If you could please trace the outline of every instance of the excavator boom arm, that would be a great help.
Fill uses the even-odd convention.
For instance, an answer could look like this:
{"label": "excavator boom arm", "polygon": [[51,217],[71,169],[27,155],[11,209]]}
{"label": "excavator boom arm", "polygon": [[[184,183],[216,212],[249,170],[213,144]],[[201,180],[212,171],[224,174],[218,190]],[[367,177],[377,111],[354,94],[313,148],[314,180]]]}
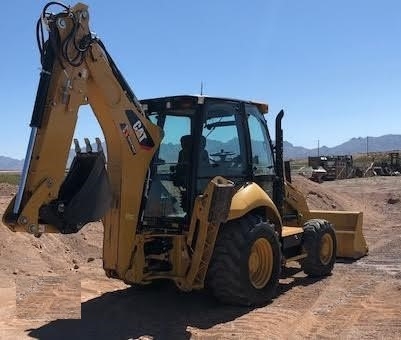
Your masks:
{"label": "excavator boom arm", "polygon": [[[44,232],[77,232],[87,221],[102,218],[104,226],[104,268],[122,274],[129,270],[136,230],[146,196],[148,168],[154,154],[160,144],[163,132],[148,120],[134,95],[100,40],[94,37],[89,30],[89,13],[86,5],[78,4],[71,8],[66,7],[58,14],[47,13],[45,8],[38,24],[38,32],[42,24],[48,25],[49,37],[40,47],[43,67],[31,122],[32,130],[19,191],[3,216],[3,221],[12,231],[25,231],[39,235]],[[105,137],[107,148],[107,167],[104,161],[102,150],[92,151],[91,145],[87,141],[87,153],[81,153],[78,147],[79,161],[73,161],[69,174],[65,177],[65,170],[80,106],[87,104],[91,106]]]}

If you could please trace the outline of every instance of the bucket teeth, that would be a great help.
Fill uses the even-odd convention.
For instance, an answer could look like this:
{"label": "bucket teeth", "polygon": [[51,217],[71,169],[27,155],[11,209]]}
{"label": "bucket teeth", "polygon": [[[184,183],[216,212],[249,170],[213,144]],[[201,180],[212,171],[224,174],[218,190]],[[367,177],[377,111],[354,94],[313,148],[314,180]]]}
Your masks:
{"label": "bucket teeth", "polygon": [[[85,146],[85,150],[84,152],[89,153],[94,153],[92,152],[99,153],[104,153],[103,147],[100,138],[96,137],[95,140],[95,144],[97,145],[92,147],[92,145],[89,139],[88,138],[84,138]],[[78,139],[73,138],[75,153],[78,154],[79,154],[83,152],[82,149],[79,143]]]}
{"label": "bucket teeth", "polygon": [[79,144],[79,141],[76,139],[74,139],[75,152],[77,153],[81,153],[81,148]]}
{"label": "bucket teeth", "polygon": [[92,147],[88,138],[84,138],[85,143],[86,147],[86,151],[87,153],[91,153],[92,151]]}
{"label": "bucket teeth", "polygon": [[103,148],[100,140],[97,136],[95,139],[97,147],[97,152],[99,153],[103,153]]}

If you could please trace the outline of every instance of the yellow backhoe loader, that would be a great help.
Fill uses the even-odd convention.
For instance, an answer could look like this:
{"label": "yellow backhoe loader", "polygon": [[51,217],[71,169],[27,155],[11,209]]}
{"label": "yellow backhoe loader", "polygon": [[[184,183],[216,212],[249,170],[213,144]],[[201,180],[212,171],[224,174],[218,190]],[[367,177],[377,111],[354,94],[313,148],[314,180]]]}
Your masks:
{"label": "yellow backhoe loader", "polygon": [[[356,259],[368,253],[362,230],[362,214],[358,212],[310,211],[302,195],[292,184],[283,160],[282,110],[276,118],[276,141],[273,147],[264,117],[268,110],[267,104],[250,101],[202,96],[174,96],[138,101],[101,41],[91,34],[88,24],[89,15],[87,6],[79,3],[71,8],[53,1],[44,7],[37,29],[42,69],[31,121],[31,133],[19,189],[3,216],[3,223],[12,230],[32,233],[36,236],[49,232],[76,233],[88,222],[102,220],[104,228],[103,265],[107,276],[120,279],[127,283],[145,285],[159,279],[170,279],[181,289],[187,291],[207,287],[220,301],[243,305],[257,305],[265,303],[274,297],[282,268],[288,261],[299,261],[307,275],[324,276],[331,272],[337,256]],[[66,176],[65,169],[80,106],[90,104],[103,132],[107,148],[107,161],[99,139],[94,147],[87,139],[84,151],[75,140],[76,155]],[[57,14],[50,13],[49,8],[56,6],[63,7]]]}

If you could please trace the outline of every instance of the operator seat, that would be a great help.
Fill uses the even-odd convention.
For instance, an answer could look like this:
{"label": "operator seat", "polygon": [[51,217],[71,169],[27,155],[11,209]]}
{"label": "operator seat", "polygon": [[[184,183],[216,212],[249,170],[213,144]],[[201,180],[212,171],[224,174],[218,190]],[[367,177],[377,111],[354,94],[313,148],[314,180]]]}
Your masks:
{"label": "operator seat", "polygon": [[[188,209],[187,205],[188,201],[188,193],[187,191],[189,183],[188,182],[190,178],[191,173],[192,159],[192,155],[194,151],[193,144],[193,135],[183,135],[180,140],[182,149],[180,151],[178,156],[178,160],[175,172],[175,176],[174,185],[180,187],[181,197],[181,205],[184,210]],[[199,152],[200,156],[198,160],[199,164],[198,165],[200,170],[205,169],[210,166],[209,159],[209,155],[206,149],[205,151],[206,142],[206,138],[201,135],[199,148],[194,148],[200,151]]]}
{"label": "operator seat", "polygon": [[192,150],[192,135],[185,135],[180,138],[181,146],[182,150],[179,151],[178,162],[176,168],[175,185],[177,186],[186,187],[186,181],[189,177],[188,174],[190,167],[191,158]]}
{"label": "operator seat", "polygon": [[200,167],[210,165],[209,156],[208,152],[205,148],[206,144],[206,137],[202,135],[200,139],[200,156],[199,161],[200,163]]}
{"label": "operator seat", "polygon": [[190,177],[191,162],[192,158],[192,144],[193,140],[191,135],[185,135],[180,138],[181,148],[182,148],[179,152],[177,164],[175,168],[175,174],[173,184],[179,188],[181,196],[181,200],[180,204],[182,208],[185,212],[188,212],[188,194],[187,189],[188,185],[188,181]]}
{"label": "operator seat", "polygon": [[[189,177],[190,173],[193,149],[192,147],[193,141],[193,135],[183,135],[180,140],[182,149],[179,151],[177,167],[176,168],[176,186],[186,187],[186,181]],[[208,152],[205,150],[206,142],[206,138],[203,136],[201,136],[200,141],[200,145],[199,150],[200,154],[199,161],[199,168],[206,167],[210,165]]]}

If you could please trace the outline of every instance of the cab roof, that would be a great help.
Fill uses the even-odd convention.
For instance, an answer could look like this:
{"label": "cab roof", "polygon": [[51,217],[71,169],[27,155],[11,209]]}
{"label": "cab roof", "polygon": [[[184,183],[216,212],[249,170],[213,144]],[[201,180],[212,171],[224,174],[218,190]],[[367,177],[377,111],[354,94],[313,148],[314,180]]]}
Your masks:
{"label": "cab roof", "polygon": [[248,100],[242,100],[233,98],[221,97],[217,97],[202,95],[174,95],[176,96],[171,96],[151,98],[140,100],[141,104],[146,104],[158,102],[160,103],[165,102],[165,103],[169,102],[176,103],[181,101],[181,100],[185,101],[186,100],[191,100],[195,103],[200,104],[204,103],[205,99],[209,100],[211,99],[217,100],[234,102],[245,103],[256,105],[258,109],[262,114],[266,114],[268,111],[268,104],[261,102],[254,101]]}

